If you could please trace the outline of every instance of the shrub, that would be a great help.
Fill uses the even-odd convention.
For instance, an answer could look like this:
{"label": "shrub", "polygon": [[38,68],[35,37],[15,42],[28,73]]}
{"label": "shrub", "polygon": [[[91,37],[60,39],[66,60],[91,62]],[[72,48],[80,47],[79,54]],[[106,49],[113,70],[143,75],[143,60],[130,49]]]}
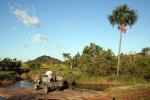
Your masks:
{"label": "shrub", "polygon": [[16,76],[15,72],[11,71],[1,71],[0,74],[0,80],[8,80],[15,81],[17,77]]}
{"label": "shrub", "polygon": [[27,79],[28,77],[29,76],[25,73],[24,72],[21,76],[22,79]]}

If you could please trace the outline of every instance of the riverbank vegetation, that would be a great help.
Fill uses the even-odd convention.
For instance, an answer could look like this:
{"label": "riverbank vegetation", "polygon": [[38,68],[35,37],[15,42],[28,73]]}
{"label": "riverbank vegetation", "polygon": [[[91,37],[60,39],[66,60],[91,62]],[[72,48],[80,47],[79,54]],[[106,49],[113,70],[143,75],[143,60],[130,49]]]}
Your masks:
{"label": "riverbank vegetation", "polygon": [[7,83],[11,82],[9,83],[15,82],[15,81],[20,79],[20,76],[18,76],[22,73],[21,66],[21,61],[16,60],[18,59],[14,59],[4,58],[6,59],[0,60],[0,79],[1,83]]}
{"label": "riverbank vegetation", "polygon": [[[130,83],[128,84],[134,83],[132,84],[141,83],[145,83],[150,82],[150,48],[147,47],[142,49],[141,52],[129,54],[125,54],[121,53],[120,74],[117,78],[116,76],[117,60],[117,56],[113,53],[111,49],[105,49],[102,47],[93,43],[90,44],[86,46],[85,46],[81,54],[79,52],[75,55],[73,56],[72,57],[70,53],[63,53],[65,60],[64,62],[59,61],[58,59],[54,59],[48,56],[42,56],[32,61],[28,61],[28,62],[22,64],[22,68],[25,72],[25,70],[30,73],[26,74],[29,77],[33,77],[34,75],[38,76],[38,75],[43,73],[48,70],[52,70],[56,75],[63,76],[66,80],[70,82],[75,81],[81,83],[98,83],[102,82],[113,83]],[[24,77],[26,77],[25,74]]]}
{"label": "riverbank vegetation", "polygon": [[63,76],[65,80],[71,82],[75,81],[81,83],[100,83],[104,82],[111,83],[141,83],[145,83],[150,82],[150,48],[147,47],[142,49],[141,52],[129,54],[121,54],[120,73],[119,77],[116,77],[117,56],[113,53],[111,49],[105,49],[100,46],[95,44],[96,43],[90,43],[90,44],[84,47],[82,52],[80,55],[79,51],[76,55],[73,56],[72,57],[70,53],[63,53],[63,55],[62,55],[65,59],[65,61],[63,62],[57,59],[47,56],[42,56],[24,63],[15,59],[11,59],[7,58],[0,60],[0,80],[11,80],[13,81],[18,79],[16,78],[20,78],[25,79],[30,78],[35,79],[33,78],[43,73],[48,70],[52,70],[55,74],[59,76]]}
{"label": "riverbank vegetation", "polygon": [[[131,54],[121,54],[120,72],[120,76],[116,78],[117,55],[116,57],[113,52],[109,49],[105,49],[93,43],[89,44],[91,45],[84,46],[86,47],[84,48],[82,54],[77,53],[75,56],[71,57],[69,53],[65,53],[63,54],[65,58],[67,58],[65,62],[66,65],[70,66],[70,74],[73,74],[69,76],[71,77],[76,76],[76,77],[85,79],[87,76],[87,78],[91,77],[95,78],[100,77],[106,77],[106,80],[110,81],[114,81],[116,80],[124,82],[135,82],[133,83],[140,82],[149,82],[150,80],[150,48],[144,48],[140,51],[142,52]],[[86,77],[83,77],[84,76]]]}
{"label": "riverbank vegetation", "polygon": [[61,55],[65,58],[64,62],[45,55],[37,58],[35,60],[31,60],[23,63],[21,62],[22,61],[5,58],[7,59],[0,60],[0,83],[5,84],[14,82],[19,79],[26,79],[31,78],[29,79],[35,80],[35,77],[39,76],[39,75],[44,73],[49,70],[53,71],[56,75],[65,77],[64,78],[64,80],[68,81],[70,83],[85,87],[86,86],[91,89],[98,89],[98,88],[102,89],[107,93],[112,95],[112,97],[117,98],[132,98],[130,99],[137,98],[149,98],[149,90],[150,84],[149,86],[150,80],[150,48],[148,47],[144,48],[139,52],[135,53],[125,54],[121,53],[120,72],[118,77],[116,77],[117,71],[116,73],[117,65],[117,57],[113,52],[111,49],[105,49],[102,47],[94,43],[90,43],[89,45],[86,45],[81,53],[77,52],[78,53],[73,56],[72,57],[70,53],[64,53]]}

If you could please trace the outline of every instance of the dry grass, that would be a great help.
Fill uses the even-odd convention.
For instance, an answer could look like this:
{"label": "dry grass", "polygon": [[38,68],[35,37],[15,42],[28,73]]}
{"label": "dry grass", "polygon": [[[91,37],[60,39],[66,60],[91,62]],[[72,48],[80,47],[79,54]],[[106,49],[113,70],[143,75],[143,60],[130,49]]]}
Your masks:
{"label": "dry grass", "polygon": [[115,100],[150,100],[150,84],[146,84],[144,85],[140,85],[126,86],[115,87],[114,89],[114,87],[112,88],[106,89],[106,92],[113,94],[112,95],[113,98],[114,96]]}

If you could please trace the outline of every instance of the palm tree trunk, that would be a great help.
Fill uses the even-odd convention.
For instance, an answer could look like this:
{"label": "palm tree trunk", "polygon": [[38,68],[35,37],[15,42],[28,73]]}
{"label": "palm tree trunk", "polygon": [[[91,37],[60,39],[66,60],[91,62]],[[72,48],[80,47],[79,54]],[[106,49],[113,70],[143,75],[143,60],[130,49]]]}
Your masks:
{"label": "palm tree trunk", "polygon": [[117,72],[117,78],[119,76],[120,64],[120,56],[122,43],[122,31],[120,31],[120,37],[119,46],[118,59]]}

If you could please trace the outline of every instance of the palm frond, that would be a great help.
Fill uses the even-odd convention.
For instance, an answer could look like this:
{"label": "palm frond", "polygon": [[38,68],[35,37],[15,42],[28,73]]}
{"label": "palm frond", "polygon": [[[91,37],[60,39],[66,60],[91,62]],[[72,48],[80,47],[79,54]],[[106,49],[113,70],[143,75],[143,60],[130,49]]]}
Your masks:
{"label": "palm frond", "polygon": [[131,26],[136,22],[138,18],[137,11],[133,9],[131,9],[125,4],[120,6],[119,6],[114,10],[113,10],[112,14],[108,16],[108,21],[109,19],[110,24],[114,26],[114,25],[118,25],[118,26],[122,24],[124,24],[126,26]]}

